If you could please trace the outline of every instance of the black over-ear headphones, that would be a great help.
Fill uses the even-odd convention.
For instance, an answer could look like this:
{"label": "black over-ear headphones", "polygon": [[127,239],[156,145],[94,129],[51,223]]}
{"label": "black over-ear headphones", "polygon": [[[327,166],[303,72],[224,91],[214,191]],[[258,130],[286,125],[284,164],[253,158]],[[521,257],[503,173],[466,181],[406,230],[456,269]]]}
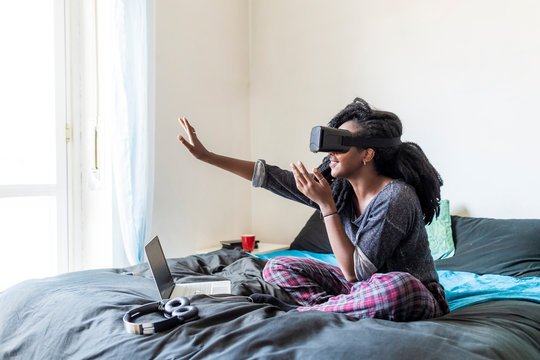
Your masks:
{"label": "black over-ear headphones", "polygon": [[[124,326],[127,332],[135,334],[146,335],[164,331],[181,324],[198,318],[198,310],[195,306],[191,306],[189,299],[182,297],[179,297],[168,300],[164,300],[147,304],[136,308],[127,312],[123,318]],[[133,322],[136,318],[154,312],[162,312],[167,319],[151,323],[137,323]]]}

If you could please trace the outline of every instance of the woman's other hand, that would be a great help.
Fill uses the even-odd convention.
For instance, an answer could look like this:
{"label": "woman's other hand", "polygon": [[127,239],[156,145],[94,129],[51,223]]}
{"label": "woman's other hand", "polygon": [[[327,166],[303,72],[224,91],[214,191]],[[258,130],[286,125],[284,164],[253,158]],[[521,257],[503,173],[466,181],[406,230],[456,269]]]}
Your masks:
{"label": "woman's other hand", "polygon": [[189,139],[184,138],[182,135],[178,135],[178,139],[188,150],[194,157],[200,160],[205,161],[209,157],[211,153],[205,148],[198,138],[195,130],[189,123],[186,117],[178,119]]}
{"label": "woman's other hand", "polygon": [[317,180],[314,179],[308,172],[302,162],[298,161],[298,165],[291,163],[291,167],[296,183],[298,190],[301,192],[311,200],[318,204],[320,209],[323,214],[330,213],[336,211],[336,206],[332,196],[332,191],[330,185],[321,173],[315,168],[313,172]]}

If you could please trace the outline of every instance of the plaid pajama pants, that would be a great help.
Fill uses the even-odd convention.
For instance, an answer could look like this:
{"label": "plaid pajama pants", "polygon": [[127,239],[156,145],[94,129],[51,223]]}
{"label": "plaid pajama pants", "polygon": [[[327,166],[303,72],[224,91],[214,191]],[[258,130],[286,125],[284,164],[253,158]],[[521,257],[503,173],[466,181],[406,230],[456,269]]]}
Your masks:
{"label": "plaid pajama pants", "polygon": [[444,295],[444,290],[435,282],[426,286],[413,276],[406,272],[374,273],[368,281],[351,282],[347,281],[339,268],[316,260],[291,257],[275,257],[268,261],[263,272],[263,276],[266,281],[277,285],[286,290],[293,299],[299,304],[298,311],[305,311],[314,310],[344,313],[355,318],[377,318],[398,321],[408,321],[428,319],[444,315],[449,311]]}

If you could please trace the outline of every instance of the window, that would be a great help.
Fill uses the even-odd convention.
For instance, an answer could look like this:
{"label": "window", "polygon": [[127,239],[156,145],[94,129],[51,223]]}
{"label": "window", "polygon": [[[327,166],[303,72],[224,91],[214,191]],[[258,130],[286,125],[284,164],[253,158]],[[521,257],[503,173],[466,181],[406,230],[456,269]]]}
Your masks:
{"label": "window", "polygon": [[52,275],[68,270],[68,230],[67,209],[66,92],[64,8],[64,1],[46,0],[26,0],[0,2],[0,35],[2,50],[0,66],[0,162],[3,168],[0,172],[0,270],[0,290],[25,279]]}

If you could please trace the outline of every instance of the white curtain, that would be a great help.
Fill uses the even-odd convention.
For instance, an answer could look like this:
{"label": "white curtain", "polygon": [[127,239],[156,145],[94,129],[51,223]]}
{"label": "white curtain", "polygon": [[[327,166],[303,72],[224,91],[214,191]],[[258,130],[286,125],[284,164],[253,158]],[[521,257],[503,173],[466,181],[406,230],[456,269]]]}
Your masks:
{"label": "white curtain", "polygon": [[154,126],[152,118],[149,114],[148,46],[149,8],[148,0],[98,0],[98,37],[100,53],[100,78],[101,119],[111,122],[110,148],[112,171],[113,235],[114,248],[124,250],[124,261],[120,261],[116,254],[115,266],[125,262],[136,264],[144,261],[144,245],[148,240],[151,222],[153,187],[153,140]]}

